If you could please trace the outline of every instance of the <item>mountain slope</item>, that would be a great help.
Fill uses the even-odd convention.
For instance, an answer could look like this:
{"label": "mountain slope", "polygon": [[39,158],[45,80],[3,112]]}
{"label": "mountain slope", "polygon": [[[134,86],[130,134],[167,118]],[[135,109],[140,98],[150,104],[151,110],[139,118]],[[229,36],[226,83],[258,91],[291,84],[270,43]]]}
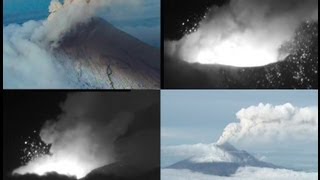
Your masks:
{"label": "mountain slope", "polygon": [[209,174],[223,176],[229,176],[235,173],[239,167],[250,166],[256,167],[279,168],[283,168],[273,164],[261,161],[257,159],[253,156],[246,152],[247,151],[238,150],[231,145],[227,143],[220,145],[215,145],[217,144],[212,145],[212,155],[211,153],[204,156],[197,157],[193,157],[189,159],[185,159],[167,167],[171,169],[188,169],[193,171],[200,172],[205,174]]}
{"label": "mountain slope", "polygon": [[[69,67],[74,68],[77,72],[75,77],[80,85],[84,88],[96,88],[119,89],[128,89],[145,88],[150,89],[159,88],[160,84],[160,51],[117,29],[103,19],[99,18],[92,18],[89,23],[79,25],[66,34],[59,43],[58,48],[54,49],[54,53],[57,59],[61,59],[61,63],[67,67],[69,63]],[[65,59],[70,59],[70,62],[65,62]]]}

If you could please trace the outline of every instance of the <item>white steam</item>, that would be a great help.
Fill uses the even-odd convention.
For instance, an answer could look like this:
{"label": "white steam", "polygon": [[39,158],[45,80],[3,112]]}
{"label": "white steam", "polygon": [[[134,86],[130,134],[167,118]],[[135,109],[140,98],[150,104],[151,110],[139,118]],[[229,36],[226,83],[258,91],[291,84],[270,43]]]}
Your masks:
{"label": "white steam", "polygon": [[231,148],[228,143],[234,145],[238,148],[247,150],[251,152],[256,152],[257,159],[263,158],[270,162],[289,168],[301,169],[311,171],[317,170],[318,128],[318,107],[311,106],[307,107],[296,107],[289,103],[275,106],[270,104],[264,104],[260,103],[259,105],[247,107],[242,109],[236,113],[239,122],[230,123],[225,128],[217,143],[205,144],[201,143],[170,146],[163,146],[161,149],[162,165],[167,166],[175,163],[179,160],[188,159],[195,162],[241,162],[246,155],[241,156],[242,150],[237,151]]}
{"label": "white steam", "polygon": [[78,28],[76,25],[89,21],[93,17],[97,15],[102,11],[106,9],[110,8],[115,5],[124,5],[128,6],[137,5],[143,0],[131,0],[127,1],[123,0],[65,0],[63,4],[58,0],[52,0],[49,6],[49,10],[50,14],[47,19],[48,20],[43,21],[42,25],[35,29],[34,29],[31,37],[32,41],[40,43],[47,46],[55,47],[59,45],[59,42],[63,36],[74,28]]}
{"label": "white steam", "polygon": [[31,88],[73,88],[81,86],[79,82],[75,82],[78,73],[74,65],[68,59],[58,58],[53,55],[52,49],[58,46],[64,35],[69,32],[79,24],[87,22],[92,17],[104,10],[110,8],[114,5],[134,6],[139,5],[142,0],[65,0],[63,4],[57,0],[52,0],[49,7],[50,14],[47,20],[39,21],[28,21],[21,25],[13,24],[4,27],[3,38],[3,57],[4,61],[3,64],[4,88],[22,88],[26,89]]}
{"label": "white steam", "polygon": [[[42,128],[40,134],[41,139],[47,144],[51,144],[50,155],[41,156],[32,160],[25,165],[14,170],[12,174],[19,174],[34,173],[39,175],[43,175],[49,172],[56,172],[60,174],[75,176],[79,179],[83,177],[94,169],[118,161],[117,152],[117,148],[114,142],[126,133],[129,125],[133,120],[135,112],[149,106],[154,101],[147,94],[144,98],[140,98],[138,103],[136,97],[132,96],[132,93],[112,94],[116,97],[112,97],[99,93],[78,93],[69,95],[66,101],[62,106],[63,113],[58,116],[56,120],[52,121],[47,121]],[[123,105],[125,100],[132,101]],[[125,152],[128,150],[121,149]],[[123,141],[127,140],[124,137]]]}
{"label": "white steam", "polygon": [[221,64],[244,67],[259,66],[282,60],[286,55],[279,55],[279,49],[282,44],[292,38],[296,29],[302,22],[310,20],[318,20],[318,0],[308,0],[304,1],[298,0],[265,0],[261,1],[253,0],[231,0],[229,4],[221,7],[212,7],[207,13],[203,19],[199,24],[198,29],[194,32],[184,35],[179,41],[169,41],[165,43],[165,52],[170,55],[182,60],[190,62],[197,62],[205,64]]}
{"label": "white steam", "polygon": [[317,140],[318,126],[318,107],[295,107],[289,103],[276,106],[269,104],[263,104],[261,103],[257,106],[250,106],[250,107],[241,109],[236,115],[240,122],[236,123],[231,123],[227,125],[218,141],[218,144],[222,144],[226,142],[231,142],[248,144],[253,143],[259,144],[260,143],[264,144],[280,142],[285,142],[290,139],[291,140],[304,142],[305,141],[313,141]]}
{"label": "white steam", "polygon": [[64,72],[60,71],[58,66],[56,64],[55,59],[45,48],[42,44],[36,42],[34,38],[34,32],[43,25],[42,22],[30,21],[20,25],[11,25],[4,27],[3,40],[4,46],[3,51],[3,64],[4,88],[18,88],[22,87],[27,88],[36,88],[45,87],[49,88],[56,87],[69,87],[62,79],[64,78]]}
{"label": "white steam", "polygon": [[188,170],[182,169],[183,170],[177,169],[161,169],[161,179],[166,180],[183,180],[187,179],[208,180],[258,180],[256,179],[263,180],[275,179],[280,180],[314,180],[318,179],[318,172],[308,172],[296,171],[281,169],[264,168],[250,167],[240,167],[236,173],[229,177],[223,176],[209,175]]}
{"label": "white steam", "polygon": [[[62,121],[71,121],[66,119],[62,119],[57,123],[47,124],[41,131],[41,137],[44,142],[48,144],[52,144],[50,151],[51,155],[46,155],[29,162],[27,165],[14,170],[14,173],[20,174],[33,173],[40,175],[44,175],[49,172],[56,172],[60,174],[75,176],[78,178],[82,178],[92,170],[98,167],[115,162],[115,157],[113,147],[113,143],[117,137],[123,134],[126,130],[127,126],[131,119],[129,114],[114,119],[108,124],[98,123],[94,125],[86,120],[66,129],[62,127],[66,122]],[[106,146],[107,143],[110,147]],[[104,144],[100,143],[104,141]]]}
{"label": "white steam", "polygon": [[63,36],[64,34],[68,32],[78,24],[87,22],[88,20],[96,15],[103,10],[110,8],[115,5],[119,4],[126,5],[135,5],[139,4],[142,0],[131,0],[127,1],[123,0],[65,0],[62,5],[59,0],[52,0],[49,9],[50,14],[43,28],[44,33],[40,34],[40,37],[46,39],[47,42],[51,43],[56,46],[58,45],[59,41]]}

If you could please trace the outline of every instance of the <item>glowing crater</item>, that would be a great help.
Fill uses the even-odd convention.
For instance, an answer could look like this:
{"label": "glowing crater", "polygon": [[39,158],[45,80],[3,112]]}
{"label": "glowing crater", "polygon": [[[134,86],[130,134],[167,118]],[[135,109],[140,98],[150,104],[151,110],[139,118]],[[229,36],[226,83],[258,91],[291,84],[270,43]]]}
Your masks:
{"label": "glowing crater", "polygon": [[195,61],[204,64],[220,64],[241,67],[250,67],[261,66],[272,63],[277,61],[277,54],[271,53],[273,52],[267,49],[268,48],[263,48],[255,47],[249,44],[245,44],[241,43],[241,44],[231,41],[225,41],[220,44],[213,47],[208,46],[201,49],[197,52],[195,57]]}
{"label": "glowing crater", "polygon": [[63,157],[65,158],[46,155],[29,162],[27,166],[23,166],[13,171],[13,174],[23,174],[32,173],[40,175],[44,175],[47,173],[52,172],[56,172],[56,173],[70,176],[74,176],[78,179],[83,177],[91,171],[91,170],[95,168],[91,166],[90,163],[86,163],[75,157],[70,156]]}
{"label": "glowing crater", "polygon": [[250,32],[240,33],[235,33],[226,37],[221,37],[221,35],[211,34],[205,34],[205,36],[201,30],[187,35],[181,40],[175,44],[175,50],[179,51],[179,58],[192,63],[197,62],[203,64],[217,64],[233,66],[240,67],[252,67],[261,66],[276,62],[280,60],[279,55],[279,50],[278,48],[282,43],[273,41],[269,42],[261,42],[256,38],[252,38]]}

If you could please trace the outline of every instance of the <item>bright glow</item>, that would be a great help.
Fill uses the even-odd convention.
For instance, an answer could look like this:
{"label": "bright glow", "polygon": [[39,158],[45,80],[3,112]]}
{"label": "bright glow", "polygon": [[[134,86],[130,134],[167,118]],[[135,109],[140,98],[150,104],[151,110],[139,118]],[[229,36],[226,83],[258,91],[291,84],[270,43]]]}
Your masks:
{"label": "bright glow", "polygon": [[213,30],[208,34],[200,30],[184,36],[180,41],[173,41],[166,44],[166,52],[172,55],[177,55],[179,59],[181,59],[191,63],[195,62],[203,64],[217,64],[241,67],[250,67],[261,66],[276,62],[285,58],[288,55],[279,56],[279,48],[282,42],[278,41],[277,38],[267,41],[261,42],[258,33],[253,37],[254,32],[249,31],[233,33],[225,37]]}
{"label": "bright glow", "polygon": [[234,38],[232,38],[222,42],[198,50],[198,52],[195,58],[197,62],[204,64],[221,64],[234,66],[245,67],[262,66],[277,61],[277,55],[267,48],[258,47],[253,44],[245,43],[245,41],[240,41]]}
{"label": "bright glow", "polygon": [[315,5],[316,0],[311,0],[304,2],[293,3],[289,0],[278,1],[274,0],[270,1],[244,0],[231,0],[222,7],[210,7],[194,31],[193,27],[187,27],[184,34],[181,39],[172,41],[167,41],[165,45],[165,53],[175,59],[186,61],[190,63],[214,64],[218,64],[242,67],[247,67],[262,66],[282,60],[286,58],[288,52],[279,51],[284,44],[292,39],[296,30],[301,23],[307,20],[317,19],[313,14],[318,13],[318,9]]}
{"label": "bright glow", "polygon": [[59,156],[54,156],[46,155],[29,162],[27,166],[23,166],[13,171],[13,174],[23,174],[32,173],[40,175],[45,175],[46,173],[53,172],[70,176],[74,176],[78,179],[83,177],[85,176],[96,167],[95,163],[91,163],[83,158],[84,159],[72,155],[63,157]]}
{"label": "bright glow", "polygon": [[[60,134],[52,133],[52,127],[56,127],[56,125],[48,123],[51,125],[43,126],[41,139],[48,141],[53,141],[49,152],[48,145],[39,141],[30,139],[23,151],[25,155],[22,160],[24,165],[14,170],[12,174],[26,174],[31,173],[40,175],[44,175],[47,173],[54,172],[65,175],[74,176],[79,179],[85,176],[93,170],[104,165],[114,162],[114,159],[111,151],[98,144],[101,144],[100,139],[95,136],[89,136],[92,131],[90,126],[82,124],[77,126],[72,127],[69,131]],[[57,136],[60,140],[56,140]],[[104,140],[108,143],[107,139]],[[42,145],[36,145],[40,143]]]}

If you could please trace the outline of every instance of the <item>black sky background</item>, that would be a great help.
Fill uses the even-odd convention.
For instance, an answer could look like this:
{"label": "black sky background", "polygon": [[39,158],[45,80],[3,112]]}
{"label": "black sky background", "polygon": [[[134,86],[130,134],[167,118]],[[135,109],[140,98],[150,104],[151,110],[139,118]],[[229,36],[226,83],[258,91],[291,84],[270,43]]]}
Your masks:
{"label": "black sky background", "polygon": [[[117,162],[105,166],[100,174],[98,169],[95,173],[90,173],[83,179],[87,180],[140,179],[150,179],[155,180],[160,179],[160,104],[160,91],[143,91],[102,92],[87,92],[83,93],[84,99],[78,91],[78,98],[71,100],[69,94],[76,93],[69,91],[6,91],[3,95],[3,108],[4,112],[3,117],[3,180],[75,180],[76,178],[52,172],[44,176],[40,176],[36,174],[16,175],[12,176],[11,172],[22,165],[22,161],[20,159],[23,155],[22,149],[26,147],[24,143],[29,136],[33,139],[40,140],[39,131],[47,120],[58,120],[61,114],[68,112],[73,111],[73,107],[77,108],[77,102],[84,108],[89,108],[87,114],[102,120],[104,115],[108,115],[112,116],[119,111],[132,111],[135,117],[129,125],[126,133],[118,137],[114,143],[117,154]],[[121,174],[117,174],[117,168],[112,167],[122,167],[121,172],[130,172],[133,166],[137,173],[133,175],[123,174],[128,176],[120,177]],[[90,99],[98,97],[101,96],[98,102],[90,105]],[[150,131],[154,132],[148,136],[138,137],[139,133],[145,133]],[[110,109],[107,114],[104,113],[105,107],[109,107]],[[89,99],[84,98],[89,96],[85,93],[92,93]],[[136,106],[143,108],[139,110],[135,110]],[[95,113],[101,113],[97,117]]]}
{"label": "black sky background", "polygon": [[[181,38],[184,34],[185,30],[191,28],[196,23],[198,23],[205,14],[208,8],[214,5],[221,6],[229,2],[229,0],[162,0],[162,6],[164,14],[161,16],[164,16],[164,40],[177,40]],[[186,22],[185,26],[181,26],[183,22]],[[185,21],[189,18],[189,22]]]}
{"label": "black sky background", "polygon": [[33,133],[34,130],[39,131],[45,121],[56,117],[61,111],[59,104],[65,100],[67,93],[58,91],[4,91],[3,94],[3,162],[3,176],[9,173],[14,169],[20,166],[21,164],[20,158],[22,154],[21,149],[25,147],[23,143],[29,135],[32,138],[39,138],[38,133]]}
{"label": "black sky background", "polygon": [[[290,55],[286,57],[283,61],[269,64],[265,66],[257,67],[238,67],[214,65],[205,65],[197,63],[189,63],[182,61],[177,57],[171,56],[164,54],[163,71],[163,88],[168,89],[260,89],[318,89],[318,22],[310,22],[308,23],[302,23],[295,32],[295,36],[285,47],[289,49],[291,48]],[[201,20],[209,8],[215,5],[219,7],[229,4],[231,0],[194,0],[190,1],[176,0],[163,0],[162,3],[164,22],[163,27],[163,32],[164,40],[179,40],[187,33],[186,30],[190,30],[193,26]],[[287,8],[288,12],[294,5]],[[274,1],[275,5],[281,1]],[[189,18],[189,22],[185,21]]]}

